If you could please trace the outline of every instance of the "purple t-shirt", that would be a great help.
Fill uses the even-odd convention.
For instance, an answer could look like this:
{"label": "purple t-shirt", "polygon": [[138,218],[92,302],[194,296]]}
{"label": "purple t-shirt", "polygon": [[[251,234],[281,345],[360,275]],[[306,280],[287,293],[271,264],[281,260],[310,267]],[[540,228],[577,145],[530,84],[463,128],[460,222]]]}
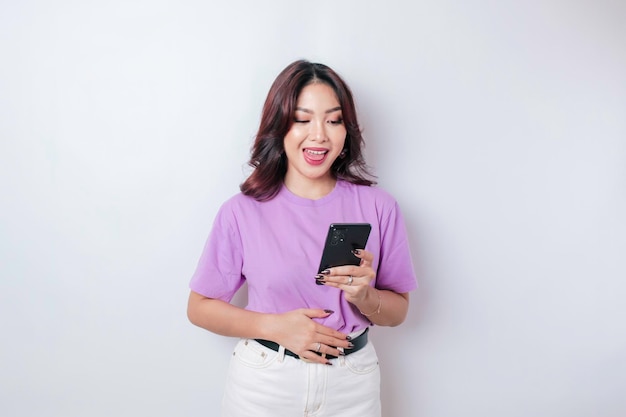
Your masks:
{"label": "purple t-shirt", "polygon": [[366,222],[371,224],[372,228],[366,249],[374,254],[373,269],[378,272],[373,285],[379,289],[388,289],[402,294],[417,288],[404,222],[396,201],[381,188],[355,185],[340,179],[330,194],[318,200],[311,200],[294,195],[284,186],[273,199],[262,203],[240,193],[226,201],[220,208],[190,284],[191,290],[207,297],[229,301],[245,281],[248,285],[248,310],[270,313],[280,313],[300,308],[332,309],[335,313],[319,322],[347,334],[368,327],[371,323],[356,307],[346,301],[340,289],[316,285],[315,278],[328,228],[331,223],[349,223]]}

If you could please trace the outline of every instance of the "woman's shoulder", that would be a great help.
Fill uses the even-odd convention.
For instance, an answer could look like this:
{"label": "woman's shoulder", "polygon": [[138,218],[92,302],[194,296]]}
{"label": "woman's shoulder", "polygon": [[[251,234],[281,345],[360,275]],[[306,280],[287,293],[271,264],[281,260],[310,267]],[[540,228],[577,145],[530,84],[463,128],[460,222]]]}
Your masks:
{"label": "woman's shoulder", "polygon": [[257,201],[239,192],[239,193],[232,195],[222,202],[217,211],[214,222],[214,226],[219,225],[224,228],[237,228],[249,221],[255,219],[255,214],[258,210],[256,208]]}
{"label": "woman's shoulder", "polygon": [[258,205],[259,202],[253,198],[242,193],[241,191],[237,193],[232,195],[223,202],[220,210],[232,211],[237,212],[237,211],[246,210]]}
{"label": "woman's shoulder", "polygon": [[370,199],[375,202],[396,205],[396,200],[391,193],[377,185],[361,185],[348,182],[349,181],[341,180],[338,182],[344,190],[349,194],[355,195],[362,199]]}

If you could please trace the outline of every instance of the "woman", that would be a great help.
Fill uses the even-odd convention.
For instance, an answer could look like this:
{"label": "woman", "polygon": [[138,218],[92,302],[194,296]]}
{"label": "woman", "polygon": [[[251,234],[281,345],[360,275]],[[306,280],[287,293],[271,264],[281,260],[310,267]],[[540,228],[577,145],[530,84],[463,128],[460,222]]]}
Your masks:
{"label": "woman", "polygon": [[[285,68],[273,83],[264,105],[261,122],[249,163],[255,169],[241,186],[241,192],[224,203],[220,209],[190,284],[188,315],[191,323],[218,334],[240,338],[231,360],[222,406],[222,416],[380,416],[380,377],[376,353],[367,332],[370,325],[395,326],[404,321],[408,309],[409,293],[416,285],[403,219],[395,201],[389,194],[372,185],[362,153],[363,142],[351,92],[343,80],[328,66],[297,60]],[[322,249],[330,223],[371,223],[372,229],[366,248],[354,251],[361,265],[332,267],[317,275]],[[248,306],[244,309],[228,303],[244,282],[248,283]]]}

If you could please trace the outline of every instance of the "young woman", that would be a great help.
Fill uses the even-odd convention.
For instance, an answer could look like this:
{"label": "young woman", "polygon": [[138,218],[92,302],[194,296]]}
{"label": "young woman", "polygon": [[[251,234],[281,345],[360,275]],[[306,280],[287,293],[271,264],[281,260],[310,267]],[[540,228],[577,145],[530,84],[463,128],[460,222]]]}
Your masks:
{"label": "young woman", "polygon": [[[249,163],[255,169],[241,186],[241,192],[224,203],[218,213],[190,284],[188,316],[192,323],[217,334],[241,338],[232,355],[222,406],[222,416],[316,416],[351,417],[380,416],[380,377],[376,353],[366,331],[371,325],[396,326],[403,322],[407,314],[410,291],[417,288],[403,219],[396,202],[389,194],[374,186],[362,155],[363,142],[351,92],[345,82],[328,66],[297,60],[278,75],[268,94]],[[330,223],[371,223],[372,229],[366,248],[354,252],[361,264],[334,267],[316,274],[325,239]],[[228,303],[245,281],[248,289],[248,306],[244,309]]]}

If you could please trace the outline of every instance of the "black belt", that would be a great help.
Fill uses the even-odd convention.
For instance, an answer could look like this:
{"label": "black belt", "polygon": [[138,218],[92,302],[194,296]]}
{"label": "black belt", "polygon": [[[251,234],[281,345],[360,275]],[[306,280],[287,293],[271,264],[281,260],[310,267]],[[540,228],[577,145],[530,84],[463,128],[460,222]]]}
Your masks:
{"label": "black belt", "polygon": [[[367,335],[369,328],[366,328],[365,331],[351,341],[354,347],[347,349],[349,348],[344,348],[343,351],[346,356],[357,351],[361,349],[367,345],[368,341],[368,337]],[[278,352],[280,345],[274,342],[268,340],[260,339],[254,339],[255,341],[268,348]],[[300,359],[299,355],[289,350],[285,349],[285,354],[295,358]],[[325,357],[328,359],[334,359],[338,357],[336,356],[327,354]],[[322,353],[314,352],[319,355],[322,356]]]}

